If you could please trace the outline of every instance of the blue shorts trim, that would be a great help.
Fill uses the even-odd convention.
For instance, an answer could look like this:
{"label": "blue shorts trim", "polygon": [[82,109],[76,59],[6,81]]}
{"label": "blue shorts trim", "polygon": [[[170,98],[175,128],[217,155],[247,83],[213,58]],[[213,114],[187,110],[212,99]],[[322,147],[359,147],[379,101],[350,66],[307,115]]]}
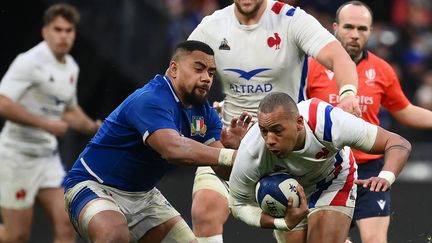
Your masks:
{"label": "blue shorts trim", "polygon": [[88,187],[84,187],[83,189],[79,191],[73,199],[68,208],[69,208],[69,214],[73,223],[77,226],[78,226],[79,218],[80,213],[87,203],[94,199],[99,198],[100,198],[96,193],[89,188]]}
{"label": "blue shorts trim", "polygon": [[[356,205],[353,218],[357,220],[365,218],[376,217],[389,216],[391,212],[391,196],[390,191],[382,192],[373,192],[368,189],[370,188],[364,188],[358,185],[357,190],[357,196]],[[384,158],[369,161],[363,164],[358,165],[358,179],[366,179],[378,175],[382,168],[384,164]]]}

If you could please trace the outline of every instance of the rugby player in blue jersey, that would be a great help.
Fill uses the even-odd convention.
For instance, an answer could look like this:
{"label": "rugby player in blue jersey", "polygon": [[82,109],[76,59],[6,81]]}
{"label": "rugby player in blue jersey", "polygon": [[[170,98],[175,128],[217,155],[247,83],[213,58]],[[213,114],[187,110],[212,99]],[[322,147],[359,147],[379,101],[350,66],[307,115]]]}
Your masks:
{"label": "rugby player in blue jersey", "polygon": [[235,150],[224,149],[220,140],[222,135],[229,142],[239,142],[240,134],[245,132],[251,117],[243,115],[237,129],[222,132],[222,124],[215,110],[207,102],[206,97],[212,84],[216,68],[213,50],[208,45],[198,41],[186,41],[177,45],[165,75],[157,75],[144,86],[133,93],[107,117],[98,132],[80,155],[65,179],[65,196],[66,206],[72,222],[81,236],[92,242],[196,242],[195,236],[180,215],[170,204],[155,186],[169,168],[171,163],[189,165],[210,165],[221,171],[230,168]]}

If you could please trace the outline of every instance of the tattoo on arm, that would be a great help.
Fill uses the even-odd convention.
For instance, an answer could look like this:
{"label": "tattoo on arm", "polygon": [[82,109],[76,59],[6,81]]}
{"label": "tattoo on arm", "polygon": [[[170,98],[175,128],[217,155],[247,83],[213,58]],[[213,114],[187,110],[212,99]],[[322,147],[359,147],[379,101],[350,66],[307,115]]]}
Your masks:
{"label": "tattoo on arm", "polygon": [[403,145],[397,144],[396,145],[392,145],[384,150],[386,151],[384,152],[387,152],[393,149],[405,150],[408,154],[410,151],[411,150]]}

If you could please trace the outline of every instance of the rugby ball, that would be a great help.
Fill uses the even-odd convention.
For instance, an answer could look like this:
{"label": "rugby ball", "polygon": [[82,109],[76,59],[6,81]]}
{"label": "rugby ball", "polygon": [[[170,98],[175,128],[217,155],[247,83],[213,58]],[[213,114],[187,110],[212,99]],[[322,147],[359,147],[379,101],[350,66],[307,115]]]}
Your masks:
{"label": "rugby ball", "polygon": [[298,181],[293,178],[289,174],[285,173],[275,173],[263,177],[259,180],[256,186],[255,190],[256,200],[259,205],[264,212],[272,216],[277,218],[284,217],[285,213],[288,203],[288,198],[291,197],[293,198],[293,207],[299,207],[299,198],[297,190]]}

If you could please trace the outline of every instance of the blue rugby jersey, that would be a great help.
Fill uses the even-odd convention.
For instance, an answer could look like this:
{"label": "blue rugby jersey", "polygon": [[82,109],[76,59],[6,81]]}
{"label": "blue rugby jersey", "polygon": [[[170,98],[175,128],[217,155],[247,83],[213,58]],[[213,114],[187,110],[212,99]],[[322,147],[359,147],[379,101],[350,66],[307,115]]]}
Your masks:
{"label": "blue rugby jersey", "polygon": [[182,136],[187,137],[199,142],[207,144],[220,139],[222,124],[216,112],[208,103],[190,108],[184,108],[176,94],[172,84],[167,76],[156,75],[150,82],[127,97],[105,120],[98,132],[79,156],[73,167],[66,176],[64,184],[66,190],[78,183],[85,180],[94,180],[106,185],[127,191],[146,191],[154,187],[171,165],[158,153],[145,143],[145,139],[154,132],[160,129],[173,129],[179,132]]}

